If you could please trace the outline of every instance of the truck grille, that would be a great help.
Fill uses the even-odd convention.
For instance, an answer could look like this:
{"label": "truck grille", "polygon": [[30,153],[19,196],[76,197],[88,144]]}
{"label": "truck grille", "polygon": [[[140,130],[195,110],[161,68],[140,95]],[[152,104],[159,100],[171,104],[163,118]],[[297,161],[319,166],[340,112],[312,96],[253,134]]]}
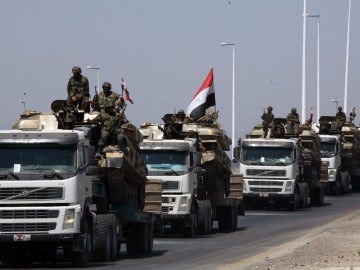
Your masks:
{"label": "truck grille", "polygon": [[0,219],[23,219],[42,218],[57,218],[59,215],[59,210],[1,210],[0,213]]}
{"label": "truck grille", "polygon": [[256,186],[260,186],[261,184],[261,186],[265,185],[268,186],[282,186],[283,184],[283,182],[275,181],[269,181],[271,180],[267,181],[266,180],[264,181],[248,181],[249,185]]}
{"label": "truck grille", "polygon": [[53,187],[55,188],[40,188],[35,187],[31,188],[1,188],[0,191],[0,200],[41,200],[58,199],[62,199],[63,195],[63,188]]}
{"label": "truck grille", "polygon": [[282,188],[277,188],[261,187],[251,187],[250,190],[252,192],[281,192],[282,190]]}
{"label": "truck grille", "polygon": [[0,232],[4,233],[9,232],[41,232],[53,230],[56,228],[56,223],[8,223],[10,224],[5,223],[4,224],[0,224]]}
{"label": "truck grille", "polygon": [[166,213],[164,214],[169,213],[169,206],[162,206],[162,213]]}
{"label": "truck grille", "polygon": [[284,170],[278,170],[260,169],[248,169],[247,171],[246,169],[246,174],[250,176],[284,176],[286,175],[286,171]]}
{"label": "truck grille", "polygon": [[163,182],[162,183],[162,190],[175,190],[179,189],[179,182],[177,181],[165,181]]}

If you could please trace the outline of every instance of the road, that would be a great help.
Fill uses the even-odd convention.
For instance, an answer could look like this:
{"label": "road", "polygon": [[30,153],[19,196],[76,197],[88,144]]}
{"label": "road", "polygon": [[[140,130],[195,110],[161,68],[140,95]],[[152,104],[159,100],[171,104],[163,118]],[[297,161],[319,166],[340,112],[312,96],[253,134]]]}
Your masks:
{"label": "road", "polygon": [[[191,239],[173,235],[155,239],[153,256],[147,257],[127,257],[125,245],[122,245],[119,259],[115,262],[101,264],[90,262],[88,268],[95,269],[157,269],[209,269],[219,269],[224,270],[239,269],[246,263],[252,262],[266,256],[269,252],[278,250],[279,245],[286,248],[286,244],[292,243],[310,233],[315,233],[321,227],[359,210],[360,200],[360,193],[354,193],[343,196],[325,196],[325,206],[319,207],[313,207],[294,212],[278,210],[253,210],[247,211],[245,216],[239,217],[237,231],[226,233],[218,233],[215,227],[215,233],[209,236],[199,237]],[[54,265],[33,265],[32,269],[36,268],[43,269],[65,268],[70,266],[60,262]]]}

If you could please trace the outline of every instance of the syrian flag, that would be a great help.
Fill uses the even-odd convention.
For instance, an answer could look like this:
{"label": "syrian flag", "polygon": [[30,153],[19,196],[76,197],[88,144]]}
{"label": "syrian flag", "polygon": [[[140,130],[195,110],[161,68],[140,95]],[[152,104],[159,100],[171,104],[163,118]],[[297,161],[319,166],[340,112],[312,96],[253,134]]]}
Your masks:
{"label": "syrian flag", "polygon": [[122,94],[124,95],[125,93],[125,100],[131,103],[132,105],[133,103],[133,102],[129,95],[129,91],[127,90],[125,82],[123,78],[122,77],[121,82]]}
{"label": "syrian flag", "polygon": [[206,112],[207,109],[211,107],[216,105],[215,102],[215,96],[213,78],[213,68],[212,68],[199,89],[193,97],[187,109],[186,114],[190,116],[195,121],[201,118],[201,117],[205,116]]}

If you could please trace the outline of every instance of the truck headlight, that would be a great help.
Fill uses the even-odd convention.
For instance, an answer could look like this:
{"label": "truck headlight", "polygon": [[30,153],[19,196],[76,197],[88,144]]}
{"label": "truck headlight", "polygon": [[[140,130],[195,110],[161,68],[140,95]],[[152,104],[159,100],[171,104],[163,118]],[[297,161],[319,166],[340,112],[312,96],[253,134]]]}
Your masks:
{"label": "truck headlight", "polygon": [[186,211],[187,207],[187,198],[185,197],[180,197],[179,203],[179,207],[178,210],[181,211]]}
{"label": "truck headlight", "polygon": [[75,209],[66,209],[65,212],[64,218],[63,229],[65,229],[74,228],[75,218]]}
{"label": "truck headlight", "polygon": [[334,181],[336,177],[336,170],[331,169],[329,170],[328,171],[328,175],[329,181]]}
{"label": "truck headlight", "polygon": [[293,184],[292,181],[287,181],[285,187],[285,192],[292,192],[293,188]]}

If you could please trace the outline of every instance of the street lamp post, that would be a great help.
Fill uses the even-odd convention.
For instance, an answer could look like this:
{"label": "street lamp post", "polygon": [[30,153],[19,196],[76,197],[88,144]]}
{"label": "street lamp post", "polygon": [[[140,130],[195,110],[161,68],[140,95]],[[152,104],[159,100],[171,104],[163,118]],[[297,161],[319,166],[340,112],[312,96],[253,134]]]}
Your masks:
{"label": "street lamp post", "polygon": [[307,15],[307,17],[313,18],[317,18],[317,119],[321,118],[320,117],[320,15]]}
{"label": "street lamp post", "polygon": [[235,146],[235,43],[234,43],[223,42],[219,44],[222,46],[232,46],[233,51],[232,68],[232,150],[231,154],[233,157]]}
{"label": "street lamp post", "polygon": [[95,67],[91,66],[87,65],[89,66],[86,66],[86,70],[87,69],[97,70],[97,85],[96,90],[99,91],[100,87],[100,82],[99,75],[100,69],[99,67]]}
{"label": "street lamp post", "polygon": [[306,14],[307,16],[306,9],[306,0],[304,0],[303,9],[303,34],[302,61],[302,117],[301,121],[304,122],[305,122],[306,108]]}
{"label": "street lamp post", "polygon": [[21,100],[18,101],[23,104],[24,112],[26,108],[25,101]]}
{"label": "street lamp post", "polygon": [[348,75],[349,51],[349,47],[350,29],[350,24],[351,6],[351,0],[349,0],[348,16],[347,35],[346,52],[346,56],[345,75],[345,80],[344,99],[344,112],[346,115],[347,111],[347,107],[348,91]]}
{"label": "street lamp post", "polygon": [[334,99],[333,99],[330,101],[336,103],[336,108],[338,108],[338,101]]}

